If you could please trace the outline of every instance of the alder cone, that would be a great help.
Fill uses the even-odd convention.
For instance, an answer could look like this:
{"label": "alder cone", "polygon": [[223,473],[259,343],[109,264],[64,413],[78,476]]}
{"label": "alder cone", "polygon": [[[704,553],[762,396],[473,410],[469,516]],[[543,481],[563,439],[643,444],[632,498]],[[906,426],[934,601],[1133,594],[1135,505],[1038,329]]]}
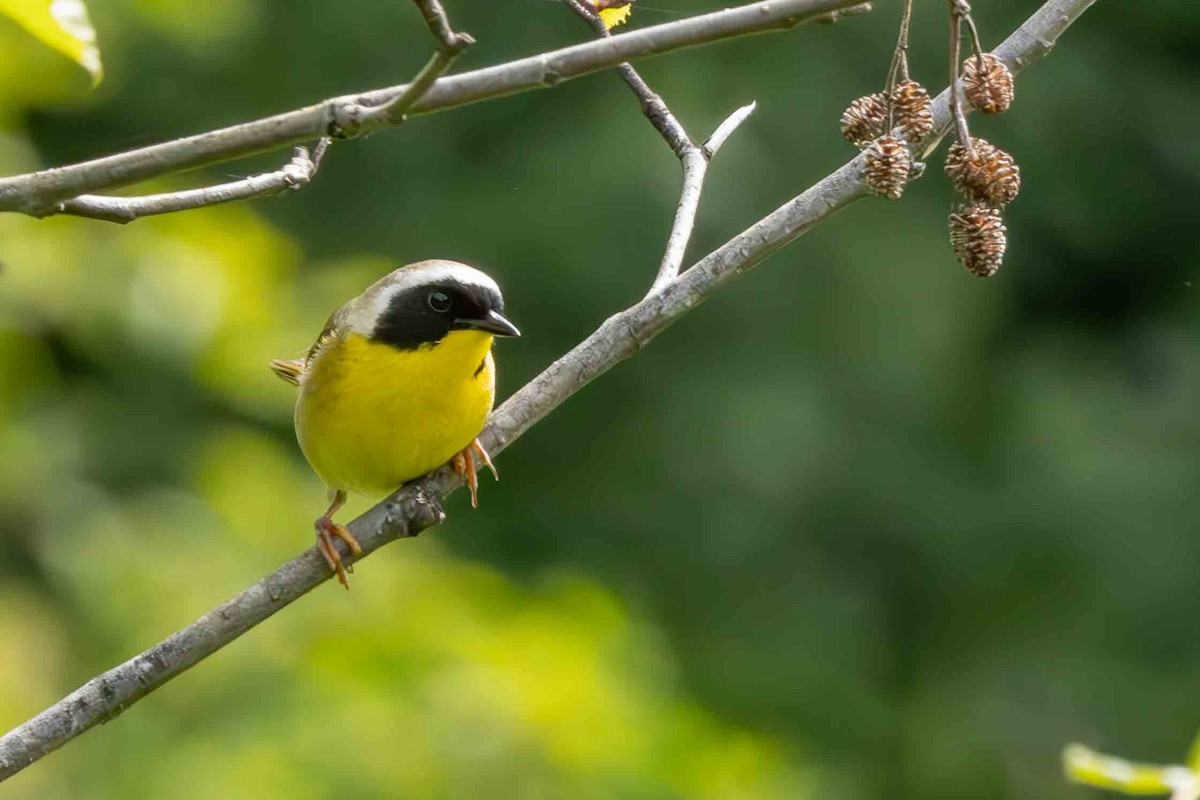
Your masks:
{"label": "alder cone", "polygon": [[856,99],[847,107],[841,118],[841,127],[843,135],[849,142],[862,149],[883,133],[886,122],[886,98],[882,93],[877,92]]}
{"label": "alder cone", "polygon": [[1006,229],[1000,211],[983,204],[973,204],[949,215],[949,231],[951,244],[958,259],[967,270],[980,277],[991,277],[999,270],[1007,246]]}
{"label": "alder cone", "polygon": [[975,56],[969,57],[962,66],[962,77],[965,95],[971,106],[982,113],[991,114],[1006,111],[1012,104],[1014,97],[1014,78],[1007,65],[993,54],[983,54],[981,66],[979,58]]}
{"label": "alder cone", "polygon": [[865,183],[874,194],[892,199],[900,199],[908,179],[912,164],[911,154],[903,141],[890,134],[885,134],[874,141],[866,149],[866,163],[864,177]]}
{"label": "alder cone", "polygon": [[894,86],[892,101],[896,119],[910,141],[917,141],[930,134],[933,128],[932,102],[926,89],[918,81],[906,80]]}
{"label": "alder cone", "polygon": [[996,207],[1003,207],[1014,200],[1020,191],[1020,169],[1010,154],[981,138],[973,138],[969,148],[957,141],[950,146],[945,165],[945,172],[964,195],[973,202],[983,202]]}

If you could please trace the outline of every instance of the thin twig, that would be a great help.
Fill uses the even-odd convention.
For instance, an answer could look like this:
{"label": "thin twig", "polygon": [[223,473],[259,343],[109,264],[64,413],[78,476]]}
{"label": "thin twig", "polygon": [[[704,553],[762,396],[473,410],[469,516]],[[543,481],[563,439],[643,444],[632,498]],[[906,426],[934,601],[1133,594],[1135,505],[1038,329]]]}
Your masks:
{"label": "thin twig", "polygon": [[57,204],[45,215],[62,214],[124,224],[141,218],[273,195],[289,190],[298,190],[312,181],[331,139],[324,137],[310,155],[308,149],[302,146],[295,148],[292,159],[281,169],[232,182],[196,189],[131,197],[92,195],[82,195]]}
{"label": "thin twig", "polygon": [[964,16],[971,39],[973,51],[979,67],[982,73],[984,66],[983,58],[984,52],[982,47],[981,40],[974,18],[969,6],[967,6]]}
{"label": "thin twig", "polygon": [[[277,194],[288,189],[300,189],[310,182],[330,142],[330,137],[322,137],[312,158],[305,147],[296,147],[291,162],[279,170],[233,182],[198,189],[133,197],[121,197],[83,194],[56,204],[42,216],[63,214],[125,224],[141,218]],[[435,53],[404,91],[380,108],[393,124],[405,121],[407,111],[425,95],[439,77],[447,71],[461,53],[475,41],[469,34],[454,32],[439,0],[414,0],[438,44]]]}
{"label": "thin twig", "polygon": [[[498,453],[590,381],[642,348],[657,334],[701,303],[729,280],[752,267],[850,203],[868,194],[861,179],[865,157],[861,154],[726,243],[663,289],[605,321],[596,331],[507,400],[492,416],[480,439],[492,454]],[[223,647],[276,612],[332,577],[316,549],[307,550],[240,594],[138,656],[94,678],[73,693],[0,738],[0,781],[13,775],[94,726],[117,716],[132,704]],[[451,468],[446,467],[406,486],[349,524],[367,555],[393,539],[415,535],[444,517],[437,501],[462,484]],[[1049,0],[993,53],[1016,72],[1047,53],[1063,32],[1096,0]],[[943,92],[934,103],[935,130],[944,131],[951,123],[948,94]]]}
{"label": "thin twig", "polygon": [[732,134],[757,108],[757,102],[754,101],[737,109],[724,120],[700,147],[711,160]]}
{"label": "thin twig", "polygon": [[949,89],[950,93],[950,105],[959,143],[966,148],[971,148],[971,139],[963,108],[960,75],[961,45],[961,8],[966,0],[949,0],[950,12],[950,38],[949,43],[950,77]]}
{"label": "thin twig", "polygon": [[906,82],[909,78],[908,53],[912,11],[912,0],[904,0],[897,44],[895,48],[885,84],[885,100],[887,112],[887,129],[891,130],[894,126],[894,98],[895,88],[898,80]]}
{"label": "thin twig", "polygon": [[457,55],[474,43],[474,39],[468,34],[453,31],[448,17],[439,0],[414,0],[415,4],[421,12],[430,31],[438,43],[438,50],[450,54]]}
{"label": "thin twig", "polygon": [[[80,194],[106,190],[165,175],[309,141],[334,131],[346,137],[395,124],[379,109],[406,90],[405,85],[334,98],[307,107],[258,120],[84,162],[0,179],[0,210],[41,215],[58,203]],[[607,40],[588,42],[483,69],[439,79],[406,114],[425,114],[543,87],[642,58],[748,34],[787,29],[806,22],[829,19],[832,14],[869,5],[858,0],[765,0],[755,3],[649,27]]]}
{"label": "thin twig", "polygon": [[397,96],[383,105],[380,110],[389,122],[397,124],[406,120],[408,111],[426,94],[440,76],[449,70],[458,54],[449,54],[437,49],[410,84]]}
{"label": "thin twig", "polygon": [[904,0],[901,24],[898,38],[897,49],[900,54],[900,80],[906,81],[910,79],[908,59],[909,42],[913,7],[913,0]]}
{"label": "thin twig", "polygon": [[[662,98],[655,93],[632,65],[624,63],[617,67],[622,77],[640,101],[643,113],[680,160],[683,174],[680,196],[663,256],[647,296],[656,293],[678,276],[691,237],[710,160],[734,131],[756,109],[756,102],[740,108],[723,121],[703,145],[697,146]],[[600,38],[609,38],[612,34],[587,0],[560,0],[589,24]]]}
{"label": "thin twig", "polygon": [[[626,62],[617,66],[620,75],[639,100],[644,114],[679,158],[683,159],[688,150],[694,149],[694,145],[683,127],[659,95],[653,91],[632,65]],[[562,0],[560,1],[589,24],[601,39],[611,38],[611,34],[601,18],[588,4],[588,0]]]}
{"label": "thin twig", "polygon": [[702,146],[692,148],[682,157],[683,175],[680,197],[666,247],[653,283],[646,296],[654,295],[678,277],[693,232],[701,195],[710,160],[734,131],[757,107],[753,102],[738,109],[726,118]]}
{"label": "thin twig", "polygon": [[440,76],[446,73],[457,59],[476,40],[468,34],[453,31],[447,15],[438,0],[414,0],[422,14],[430,31],[438,42],[437,49],[411,83],[407,85],[401,93],[381,106],[380,111],[391,124],[398,124],[406,119],[407,113],[429,90]]}

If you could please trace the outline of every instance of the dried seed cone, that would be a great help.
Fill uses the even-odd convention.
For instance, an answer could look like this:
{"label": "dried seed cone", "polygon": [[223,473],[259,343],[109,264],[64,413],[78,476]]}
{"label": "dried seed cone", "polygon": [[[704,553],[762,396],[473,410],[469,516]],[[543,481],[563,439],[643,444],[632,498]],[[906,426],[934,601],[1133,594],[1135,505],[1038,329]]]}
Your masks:
{"label": "dried seed cone", "polygon": [[882,93],[878,92],[855,99],[844,112],[841,118],[841,127],[843,135],[849,142],[862,149],[883,133],[886,122],[886,99]]}
{"label": "dried seed cone", "polygon": [[950,241],[956,255],[965,268],[979,277],[991,277],[999,270],[1007,245],[1006,230],[1000,211],[982,204],[972,204],[949,216]]}
{"label": "dried seed cone", "polygon": [[974,138],[970,149],[958,141],[950,146],[945,166],[946,173],[953,181],[958,189],[973,202],[984,202],[992,206],[1003,207],[1016,198],[1020,189],[1020,169],[1010,154],[981,138]]}
{"label": "dried seed cone", "polygon": [[1014,81],[1012,73],[1004,63],[994,55],[984,54],[982,58],[983,63],[981,68],[980,59],[974,56],[967,59],[962,66],[962,77],[965,95],[972,107],[983,113],[991,114],[1003,112],[1011,106],[1014,98]]}
{"label": "dried seed cone", "polygon": [[933,129],[932,103],[927,91],[918,81],[906,80],[894,86],[892,101],[896,119],[910,141],[916,141],[928,135]]}
{"label": "dried seed cone", "polygon": [[866,149],[866,162],[864,178],[867,185],[874,194],[892,199],[900,199],[907,182],[912,164],[911,155],[903,141],[890,134],[885,134],[874,141]]}

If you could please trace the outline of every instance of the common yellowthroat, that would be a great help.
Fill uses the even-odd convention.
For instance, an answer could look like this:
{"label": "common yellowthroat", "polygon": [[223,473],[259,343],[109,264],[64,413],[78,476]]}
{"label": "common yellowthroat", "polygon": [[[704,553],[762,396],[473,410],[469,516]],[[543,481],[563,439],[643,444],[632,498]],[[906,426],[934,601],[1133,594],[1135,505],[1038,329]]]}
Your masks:
{"label": "common yellowthroat", "polygon": [[452,460],[470,489],[472,505],[477,506],[476,454],[495,475],[490,457],[477,439],[493,407],[495,379],[492,351],[494,337],[520,336],[518,329],[502,314],[504,302],[497,284],[485,273],[464,264],[443,260],[428,260],[405,266],[387,275],[333,313],[304,359],[271,361],[270,366],[279,377],[299,387],[294,420],[299,445],[311,466],[329,488],[331,505],[315,522],[317,546],[340,582],[348,588],[345,570],[334,539],[341,538],[355,555],[362,550],[350,531],[331,519],[351,493],[378,498]]}

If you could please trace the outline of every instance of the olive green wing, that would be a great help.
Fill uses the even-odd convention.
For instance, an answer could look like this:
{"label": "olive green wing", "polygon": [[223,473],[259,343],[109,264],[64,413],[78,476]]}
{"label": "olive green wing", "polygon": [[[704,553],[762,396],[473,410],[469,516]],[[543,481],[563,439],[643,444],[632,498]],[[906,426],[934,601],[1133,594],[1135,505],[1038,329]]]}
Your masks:
{"label": "olive green wing", "polygon": [[305,373],[311,365],[318,354],[327,346],[338,338],[340,333],[337,323],[341,310],[330,317],[317,339],[310,347],[303,358],[295,359],[275,359],[269,362],[269,367],[279,378],[295,386],[299,386]]}

